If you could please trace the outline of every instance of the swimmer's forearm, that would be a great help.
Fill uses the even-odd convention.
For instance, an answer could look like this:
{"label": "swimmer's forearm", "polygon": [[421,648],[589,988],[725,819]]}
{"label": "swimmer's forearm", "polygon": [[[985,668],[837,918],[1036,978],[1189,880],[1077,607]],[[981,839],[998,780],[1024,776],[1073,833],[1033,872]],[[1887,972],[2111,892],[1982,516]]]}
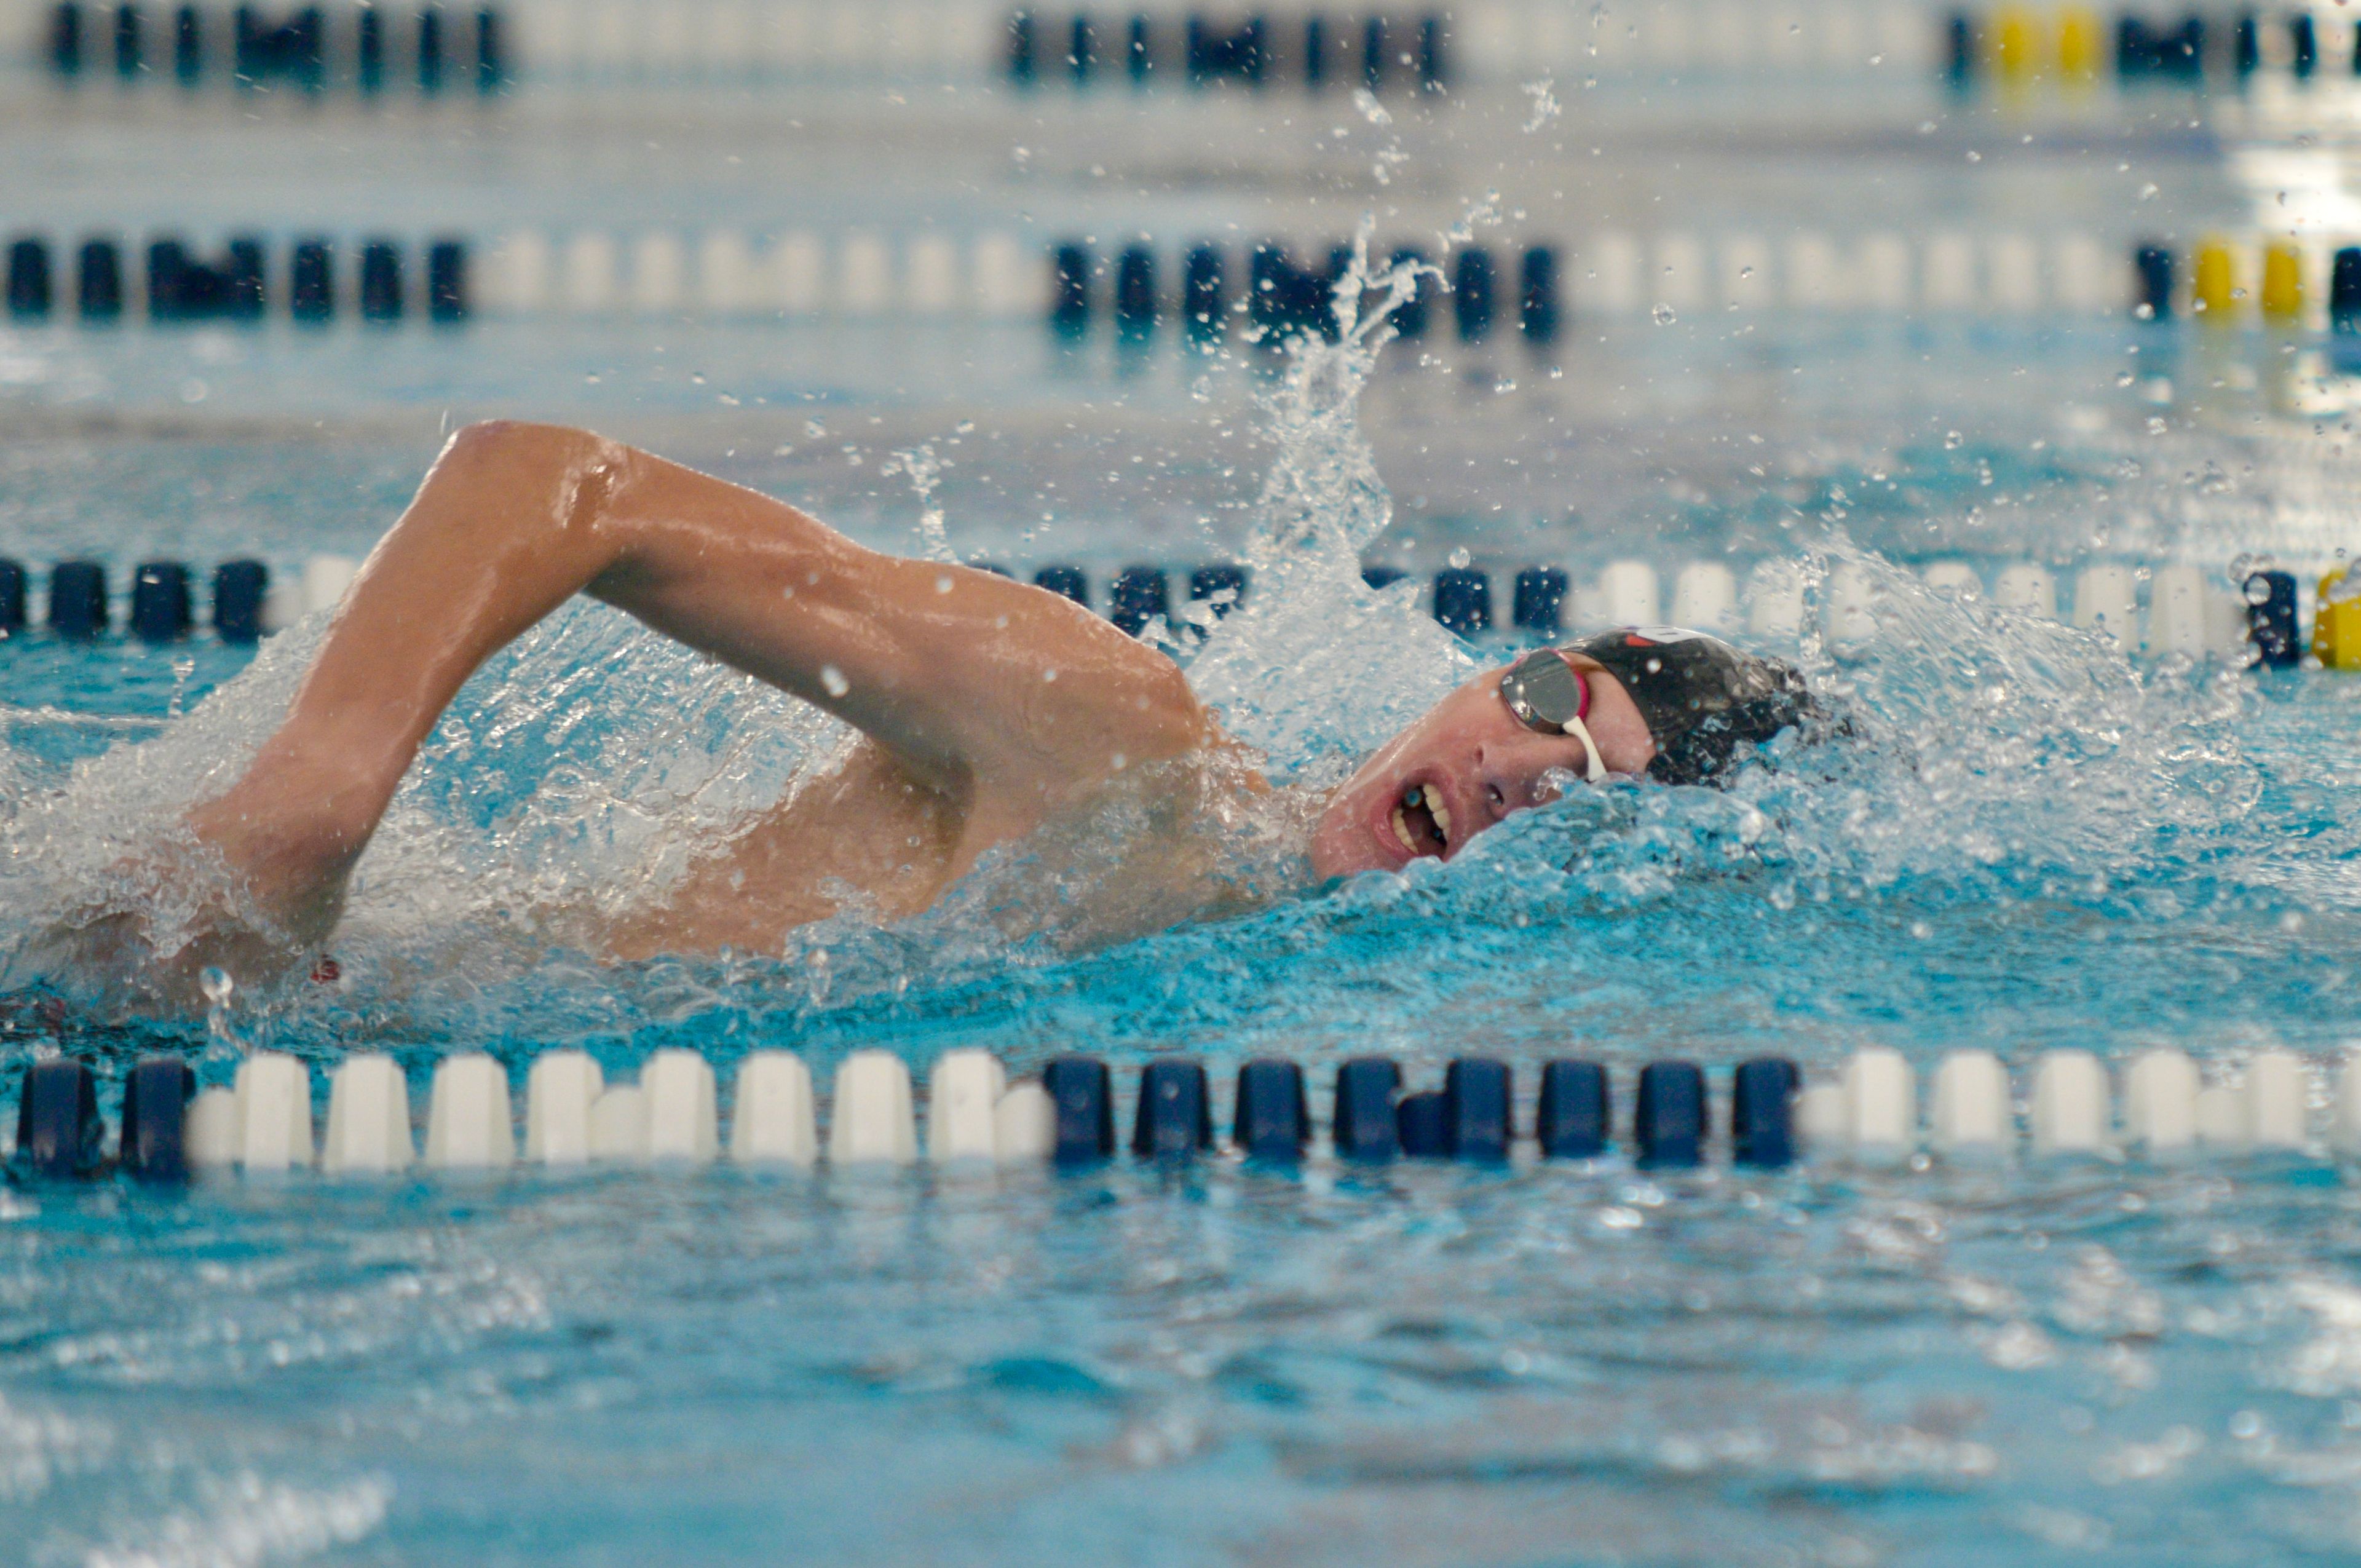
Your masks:
{"label": "swimmer's forearm", "polygon": [[424,739],[461,685],[486,659],[583,587],[621,554],[622,541],[604,521],[605,499],[624,449],[580,433],[529,425],[471,426],[448,444],[409,508],[363,565],[284,720],[230,792],[192,812],[191,826],[248,877],[258,896],[301,938],[323,933],[333,923],[344,875],[360,854]]}
{"label": "swimmer's forearm", "polygon": [[230,793],[192,813],[192,826],[253,879],[258,894],[304,929],[334,923],[333,898],[444,708],[482,662],[577,592],[589,591],[672,636],[826,708],[865,730],[939,788],[1031,775],[1045,791],[1198,744],[1207,724],[1174,666],[1070,603],[981,572],[883,555],[862,548],[789,506],[581,432],[532,424],[471,425],[446,446],[410,507],[365,563],[283,724]]}

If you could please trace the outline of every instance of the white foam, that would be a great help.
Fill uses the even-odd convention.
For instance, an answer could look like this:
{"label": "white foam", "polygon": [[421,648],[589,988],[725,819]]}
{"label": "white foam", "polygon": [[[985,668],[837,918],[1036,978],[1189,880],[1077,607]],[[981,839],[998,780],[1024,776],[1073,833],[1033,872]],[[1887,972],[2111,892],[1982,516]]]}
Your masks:
{"label": "white foam", "polygon": [[1929,564],[1921,574],[1930,591],[1959,598],[1981,598],[1984,592],[1982,581],[1973,568],[1962,561],[1939,561]]}

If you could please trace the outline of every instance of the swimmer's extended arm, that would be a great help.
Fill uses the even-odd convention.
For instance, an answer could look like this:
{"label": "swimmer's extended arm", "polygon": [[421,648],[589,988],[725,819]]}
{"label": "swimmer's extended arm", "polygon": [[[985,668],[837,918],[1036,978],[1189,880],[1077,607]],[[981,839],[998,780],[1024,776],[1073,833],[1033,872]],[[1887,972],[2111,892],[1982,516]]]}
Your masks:
{"label": "swimmer's extended arm", "polygon": [[230,792],[192,812],[191,826],[246,876],[263,905],[300,940],[324,937],[341,906],[344,880],[444,708],[483,661],[577,592],[589,592],[671,636],[838,715],[885,746],[917,782],[958,798],[986,841],[1025,830],[1046,809],[1133,763],[1178,755],[1207,741],[1213,726],[1171,662],[1061,598],[973,569],[889,556],[862,547],[786,504],[577,430],[493,422],[464,429],[445,449],[410,507],[366,561],[280,727]]}

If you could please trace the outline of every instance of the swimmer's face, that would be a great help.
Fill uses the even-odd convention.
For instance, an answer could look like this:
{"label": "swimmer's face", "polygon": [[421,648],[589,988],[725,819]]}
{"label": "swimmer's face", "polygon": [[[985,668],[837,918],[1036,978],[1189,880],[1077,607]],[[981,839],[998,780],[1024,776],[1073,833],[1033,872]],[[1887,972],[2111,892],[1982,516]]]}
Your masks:
{"label": "swimmer's face", "polygon": [[[1316,873],[1326,879],[1374,869],[1398,870],[1418,857],[1451,858],[1474,836],[1513,812],[1555,798],[1553,773],[1585,773],[1587,761],[1582,741],[1572,735],[1543,733],[1529,728],[1512,714],[1499,693],[1506,665],[1488,671],[1457,689],[1375,753],[1331,798],[1314,831],[1310,852]],[[1612,675],[1586,657],[1569,659],[1591,687],[1587,723],[1609,773],[1633,775],[1644,771],[1655,749],[1640,711]]]}

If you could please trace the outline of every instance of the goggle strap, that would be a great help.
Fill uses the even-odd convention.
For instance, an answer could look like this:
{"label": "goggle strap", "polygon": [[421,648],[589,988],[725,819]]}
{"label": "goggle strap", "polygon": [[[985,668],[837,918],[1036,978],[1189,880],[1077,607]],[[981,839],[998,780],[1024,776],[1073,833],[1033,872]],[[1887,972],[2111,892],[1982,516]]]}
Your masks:
{"label": "goggle strap", "polygon": [[1608,777],[1608,771],[1600,756],[1598,747],[1587,730],[1581,717],[1577,716],[1566,720],[1561,727],[1564,732],[1579,740],[1586,749],[1586,782],[1595,784]]}

